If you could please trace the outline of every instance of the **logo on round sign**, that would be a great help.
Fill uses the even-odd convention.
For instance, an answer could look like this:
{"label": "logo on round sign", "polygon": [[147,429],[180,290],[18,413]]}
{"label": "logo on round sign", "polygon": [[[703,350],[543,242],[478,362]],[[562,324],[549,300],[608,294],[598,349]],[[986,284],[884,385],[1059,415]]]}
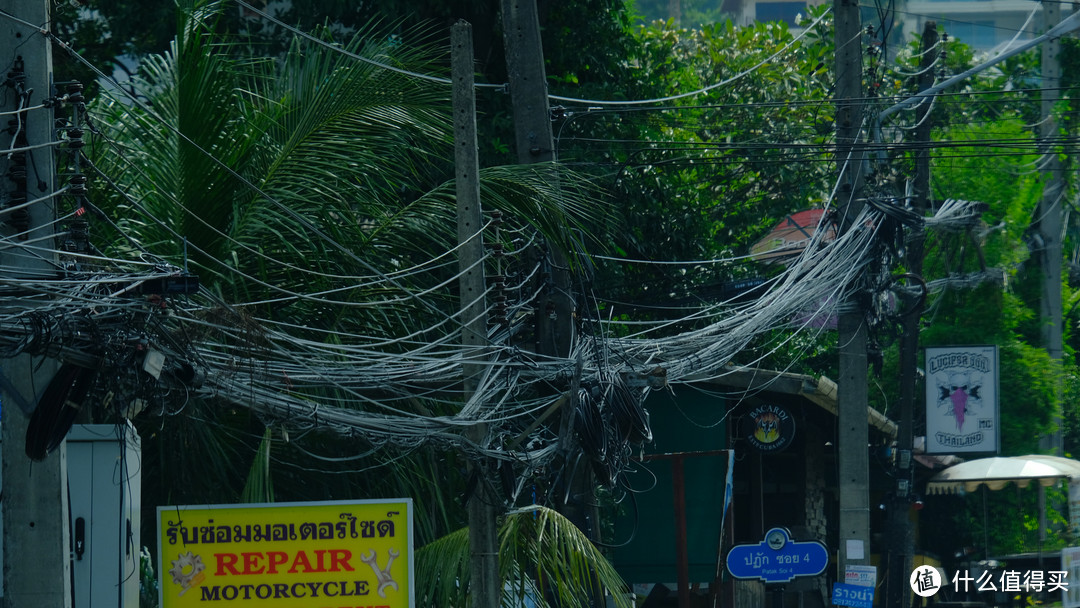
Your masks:
{"label": "logo on round sign", "polygon": [[744,418],[744,430],[743,434],[752,447],[764,452],[776,452],[785,448],[793,441],[795,434],[795,424],[794,417],[784,408],[779,406],[766,404],[755,407]]}

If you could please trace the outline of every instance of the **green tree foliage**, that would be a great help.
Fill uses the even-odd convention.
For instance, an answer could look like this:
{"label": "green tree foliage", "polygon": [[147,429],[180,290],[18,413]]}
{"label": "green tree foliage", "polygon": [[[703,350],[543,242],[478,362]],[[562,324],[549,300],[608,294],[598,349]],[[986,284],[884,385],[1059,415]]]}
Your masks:
{"label": "green tree foliage", "polygon": [[[362,306],[388,295],[347,288],[334,278],[363,276],[370,258],[408,266],[453,246],[447,91],[295,40],[274,25],[202,3],[183,2],[179,26],[129,35],[147,16],[118,2],[61,14],[72,23],[63,34],[103,64],[122,53],[146,55],[134,84],[150,103],[134,103],[115,92],[94,107],[91,115],[102,136],[92,160],[127,196],[105,189],[96,194],[135,243],[114,236],[112,254],[137,255],[137,246],[155,249],[176,265],[187,259],[224,300],[261,301],[249,314],[307,327],[313,340],[341,331],[389,339],[429,325],[431,310],[408,299],[378,308]],[[544,5],[541,17],[551,93],[584,100],[568,103],[555,127],[557,157],[608,191],[619,213],[613,219],[596,199],[571,195],[562,207],[536,202],[555,200],[576,182],[546,168],[514,169],[492,166],[507,158],[511,138],[508,95],[489,89],[480,98],[485,191],[521,225],[529,224],[572,251],[578,234],[604,234],[605,252],[633,260],[708,260],[741,255],[787,213],[826,203],[833,183],[832,36],[827,19],[798,41],[783,23],[739,27],[718,20],[690,30],[661,21],[635,27],[636,14],[617,0],[585,0]],[[986,203],[983,224],[967,232],[930,234],[923,275],[931,281],[993,267],[1004,270],[1005,282],[948,287],[930,299],[922,345],[998,343],[1001,350],[1003,436],[1006,453],[1030,452],[1050,421],[1055,370],[1038,341],[1037,286],[1024,236],[1042,187],[1031,148],[994,154],[1009,142],[1029,139],[1038,115],[1031,83],[1034,55],[1026,55],[963,83],[935,102],[934,200],[963,199]],[[438,71],[448,22],[460,16],[474,21],[480,81],[505,83],[495,1],[379,2],[294,2],[282,20],[315,32],[354,53],[424,73]],[[419,538],[429,540],[460,527],[461,460],[423,449],[398,458],[410,476],[353,475],[392,456],[328,441],[321,461],[305,455],[294,440],[266,443],[277,498],[370,494],[422,496]],[[160,467],[161,479],[148,485],[161,502],[203,501],[224,491],[238,495],[266,428],[243,411],[194,403],[166,429],[143,424],[148,466]],[[598,263],[589,284],[639,318],[681,315],[648,308],[716,302],[726,281],[776,271],[748,264],[687,265],[674,272],[654,265]],[[882,127],[883,152],[874,160],[873,192],[900,199],[913,168],[912,146],[904,146],[910,115]],[[875,113],[916,90],[917,42],[901,53],[898,71],[882,55],[870,58],[864,84]],[[804,371],[831,372],[828,342],[782,332],[762,338],[762,350],[785,347],[768,365],[800,356]],[[938,70],[946,77],[974,64],[971,49],[951,40]],[[313,290],[336,294],[347,310],[282,296]],[[429,303],[445,313],[457,300],[433,278]],[[882,381],[884,397],[873,404],[892,415],[896,385]],[[1016,530],[1001,528],[999,547],[1018,546]],[[443,414],[437,403],[418,400],[408,407]],[[630,107],[602,101],[656,100]],[[1070,393],[1075,394],[1075,370],[1067,364]],[[1070,409],[1066,421],[1075,429],[1077,413]],[[377,14],[386,28],[368,25]]]}
{"label": "green tree foliage", "polygon": [[[612,106],[597,110],[578,109],[557,128],[559,155],[566,162],[582,166],[613,191],[621,214],[611,249],[616,255],[636,260],[709,260],[742,254],[779,219],[790,212],[820,204],[827,195],[828,163],[821,148],[831,135],[831,116],[824,50],[798,43],[784,24],[759,24],[743,28],[727,22],[690,31],[661,22],[638,29],[636,47],[626,60],[628,78],[602,98],[618,100],[620,94],[640,99],[664,98],[705,89],[703,93],[684,98],[627,107]],[[645,305],[687,305],[716,299],[724,281],[761,272],[748,266],[691,265],[677,272],[656,265],[601,266],[597,281],[614,299]]]}
{"label": "green tree foliage", "polygon": [[[1064,511],[1053,508],[1047,510],[1048,525],[1059,532],[1049,534],[1046,540],[1039,540],[1039,503],[1037,483],[1024,488],[1010,485],[996,492],[981,486],[976,492],[956,495],[944,495],[932,497],[933,505],[927,507],[928,517],[921,518],[922,538],[920,546],[933,553],[962,562],[977,561],[986,557],[997,557],[1044,551],[1048,553],[1072,544],[1067,533],[1061,532],[1066,526]],[[1053,486],[1046,488],[1046,505],[1064,505],[1067,497],[1062,487]]]}
{"label": "green tree foliage", "polygon": [[[54,3],[52,7],[53,31],[59,39],[76,51],[91,64],[109,75],[115,72],[130,74],[139,58],[147,54],[164,52],[176,33],[176,7],[174,2],[140,2],[128,0],[103,0],[92,3],[71,2]],[[87,86],[87,94],[92,97],[97,92],[98,76],[95,71],[69,54],[56,51],[54,55],[54,71],[60,81],[76,80]]]}
{"label": "green tree foliage", "polygon": [[[440,205],[439,187],[445,188],[446,119],[438,108],[446,102],[446,93],[408,83],[362,62],[348,61],[322,47],[294,47],[284,61],[238,59],[217,32],[218,5],[195,2],[184,7],[181,33],[168,53],[146,57],[133,84],[151,102],[135,103],[118,91],[105,95],[91,109],[92,126],[100,133],[90,157],[102,177],[94,201],[116,218],[122,234],[100,234],[100,242],[112,242],[111,254],[131,257],[146,248],[182,267],[185,263],[227,302],[266,300],[274,302],[245,313],[301,325],[316,341],[346,330],[393,336],[412,321],[420,323],[425,311],[409,307],[329,314],[325,304],[281,296],[323,289],[340,292],[334,278],[368,274],[372,258],[411,239],[418,256],[425,245],[451,247],[454,241],[443,226],[453,214]],[[241,409],[193,401],[185,416],[174,417],[166,427],[145,419],[141,423],[148,463],[161,473],[145,485],[148,495],[163,504],[237,500],[264,426]],[[264,448],[277,459],[295,464],[277,473],[276,496],[297,501],[333,486],[339,498],[363,492],[355,484],[372,487],[329,466],[324,470],[334,481],[315,479],[316,461],[285,441]],[[428,68],[427,52],[386,45],[363,47],[367,38],[360,35],[349,49],[420,69]],[[383,297],[350,289],[343,302]],[[256,343],[260,329],[254,321],[240,321]],[[411,477],[409,482],[438,479],[430,473]],[[417,454],[417,471],[424,470],[425,455]],[[357,452],[340,446],[336,458]],[[438,529],[421,522],[420,528],[434,534]],[[339,249],[341,241],[351,244],[348,252]]]}
{"label": "green tree foliage", "polygon": [[[179,34],[166,53],[145,57],[131,85],[138,94],[108,90],[87,111],[94,138],[88,167],[99,175],[91,200],[117,223],[96,222],[94,239],[107,255],[190,268],[222,303],[219,308],[205,310],[206,330],[185,340],[231,339],[251,356],[270,348],[264,327],[279,324],[312,343],[348,341],[401,343],[451,317],[460,306],[452,264],[431,273],[406,273],[378,283],[379,268],[412,268],[447,255],[457,243],[448,86],[381,67],[389,64],[413,73],[438,74],[445,70],[432,48],[402,44],[374,29],[360,31],[338,47],[294,40],[282,57],[247,56],[221,25],[225,3],[195,1],[182,3]],[[144,416],[138,420],[145,451],[144,504],[216,503],[258,499],[297,500],[416,496],[416,541],[424,544],[462,525],[467,491],[464,456],[427,447],[386,449],[357,432],[347,440],[315,423],[298,436],[243,409],[216,399],[190,399],[178,416]],[[545,232],[551,246],[566,249],[582,241],[584,225],[603,225],[604,204],[562,168],[547,164],[524,167],[487,167],[481,174],[484,205],[503,212],[513,232]],[[390,402],[405,413],[423,416],[451,415],[462,406],[459,387],[430,388],[413,395],[361,395],[328,382],[310,394],[356,410]],[[223,326],[231,328],[224,337],[213,335]],[[415,338],[438,342],[438,334]],[[370,59],[355,60],[338,49]],[[227,305],[247,301],[242,310]],[[421,290],[425,298],[406,297]]]}
{"label": "green tree foliage", "polygon": [[[1037,453],[1038,437],[1050,430],[1055,401],[1053,380],[1058,373],[1041,344],[1038,302],[1041,279],[1034,268],[1029,245],[1029,230],[1043,187],[1030,125],[1037,121],[1038,97],[1021,86],[1028,81],[1038,55],[1030,52],[965,80],[934,101],[931,159],[932,182],[931,203],[935,209],[949,198],[983,203],[982,223],[963,231],[927,231],[923,279],[945,287],[929,300],[919,345],[994,344],[1000,346],[1001,387],[1003,454]],[[950,39],[942,45],[938,79],[970,68],[976,56],[964,43]],[[890,77],[881,69],[878,80],[884,93],[879,109],[889,106],[895,98],[919,90],[915,76]],[[897,146],[891,160],[898,173],[881,172],[884,178],[901,181],[915,170],[913,151],[921,144],[910,142],[910,147]],[[918,73],[919,47],[918,39],[898,56],[898,74]],[[892,385],[884,387],[884,399],[876,403],[885,411],[891,411],[898,393]],[[974,281],[963,281],[989,269],[998,272],[996,280],[983,275]],[[909,141],[902,129],[895,130],[896,142]]]}
{"label": "green tree foliage", "polygon": [[[1010,59],[959,84],[933,102],[932,203],[936,207],[949,198],[983,203],[982,222],[964,231],[928,231],[923,277],[944,287],[929,300],[920,337],[920,345],[998,344],[999,356],[1002,455],[1039,453],[1039,439],[1053,430],[1058,378],[1065,381],[1066,438],[1074,420],[1075,366],[1070,348],[1061,366],[1052,361],[1042,343],[1039,303],[1043,278],[1035,260],[1031,229],[1044,184],[1035,142],[1041,102],[1035,79],[1039,56],[1034,51]],[[1038,546],[1036,491],[1010,487],[998,492],[978,492],[963,497],[934,499],[952,505],[945,516],[950,521],[935,540],[937,549],[986,556],[1034,551]],[[961,42],[950,40],[944,45],[938,80],[971,67],[978,58]],[[1052,535],[1044,548],[1062,545],[1067,539],[1063,517],[1065,501],[1059,496],[1047,500]],[[913,77],[881,79],[885,91],[908,95],[918,89]],[[901,72],[917,73],[918,40],[900,55]],[[897,397],[893,383],[883,382],[884,396],[876,405],[889,412]],[[892,157],[903,174],[914,169],[912,152],[902,151]],[[997,270],[997,278],[968,281],[988,269]],[[1063,284],[1067,302],[1072,301],[1070,287]],[[886,379],[897,368],[887,367]]]}
{"label": "green tree foliage", "polygon": [[[590,605],[591,594],[597,585],[610,591],[615,605],[624,608],[631,605],[620,577],[595,545],[571,522],[554,510],[536,504],[512,511],[501,521],[498,534],[499,542],[501,578],[508,582],[504,589],[504,602],[508,605],[521,605],[514,598],[528,597],[542,605],[549,605],[573,608],[584,608]],[[466,529],[460,529],[422,548],[417,553],[417,578],[422,582],[417,594],[426,605],[453,607],[469,605],[469,537]]]}

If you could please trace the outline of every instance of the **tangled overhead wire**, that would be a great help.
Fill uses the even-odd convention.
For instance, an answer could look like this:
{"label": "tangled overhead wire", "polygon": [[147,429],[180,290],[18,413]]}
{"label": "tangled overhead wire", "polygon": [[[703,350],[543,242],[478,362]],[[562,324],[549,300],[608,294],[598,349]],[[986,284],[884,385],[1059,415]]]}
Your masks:
{"label": "tangled overhead wire", "polygon": [[[102,370],[87,398],[109,404],[121,413],[140,400],[160,415],[177,411],[187,399],[203,396],[245,405],[271,420],[303,429],[317,424],[344,434],[372,435],[403,444],[441,442],[503,460],[536,462],[537,457],[551,458],[553,437],[515,453],[494,444],[477,445],[460,432],[478,418],[509,429],[524,427],[569,390],[565,384],[555,394],[537,389],[567,375],[568,361],[541,358],[514,347],[494,345],[485,359],[459,346],[452,330],[439,340],[404,348],[401,342],[376,343],[364,337],[340,335],[335,344],[292,335],[290,328],[248,315],[202,289],[178,296],[159,292],[171,284],[184,284],[180,269],[165,267],[111,276],[95,273],[58,279],[0,283],[0,295],[35,299],[34,307],[0,314],[0,346],[7,357],[22,353],[52,357],[84,368]],[[607,480],[622,457],[619,446],[650,441],[647,412],[641,406],[645,388],[629,388],[625,373],[660,367],[666,372],[665,382],[674,384],[723,375],[727,361],[756,333],[779,326],[788,327],[809,309],[828,309],[843,298],[844,284],[864,258],[883,215],[868,210],[858,228],[832,242],[815,243],[786,273],[774,280],[764,298],[725,308],[707,308],[695,313],[708,322],[695,331],[667,335],[664,323],[638,327],[632,335],[613,340],[581,339],[575,349],[583,362],[580,389],[575,392],[575,434],[590,458],[604,465]],[[419,394],[451,401],[462,363],[481,362],[491,370],[474,399],[485,405],[476,416],[430,415],[406,405]]]}
{"label": "tangled overhead wire", "polygon": [[[680,318],[631,324],[617,318],[596,321],[597,332],[581,333],[568,359],[525,352],[521,335],[546,309],[542,295],[547,258],[525,263],[520,251],[536,237],[514,225],[481,263],[501,265],[487,294],[497,322],[489,349],[461,347],[461,315],[445,303],[454,299],[453,247],[421,260],[396,255],[380,268],[328,229],[358,219],[335,217],[324,223],[287,206],[161,119],[155,109],[134,98],[147,121],[190,148],[216,170],[256,192],[274,213],[288,216],[327,251],[353,263],[348,272],[287,263],[269,244],[245,242],[193,211],[177,193],[164,187],[157,194],[184,220],[170,222],[80,156],[83,134],[80,92],[69,89],[69,99],[80,109],[58,129],[72,158],[69,186],[49,197],[68,196],[75,202],[57,221],[59,244],[31,238],[23,220],[12,219],[13,236],[0,241],[3,251],[59,261],[50,277],[5,269],[0,295],[0,350],[7,356],[24,354],[61,360],[62,372],[41,402],[28,452],[37,458],[48,452],[72,412],[85,407],[103,416],[130,417],[142,410],[164,417],[183,411],[190,399],[214,400],[247,408],[269,423],[299,431],[319,429],[405,449],[432,443],[498,461],[504,488],[516,487],[506,472],[515,468],[535,470],[580,450],[605,484],[614,485],[640,445],[651,440],[649,417],[642,404],[649,386],[629,386],[628,376],[662,368],[667,384],[689,383],[725,375],[725,365],[755,337],[774,330],[822,331],[815,320],[845,302],[859,273],[881,255],[874,247],[888,221],[906,221],[895,209],[871,206],[849,231],[829,241],[821,230],[787,271],[769,281],[758,299],[709,303]],[[228,301],[177,267],[162,265],[147,249],[188,245],[179,225],[190,223],[230,246],[233,259],[191,248],[222,281],[241,285]],[[95,251],[85,213],[92,212],[82,168],[105,177],[131,215],[111,227],[128,241],[131,257]],[[19,124],[9,150],[9,175],[26,192],[32,142],[17,141]],[[162,237],[144,248],[124,231],[123,221],[157,226]],[[249,270],[259,265],[272,268],[276,279],[288,274],[327,280],[319,290],[303,290],[304,281],[272,280]],[[464,365],[484,367],[484,380],[468,398],[459,386]],[[540,422],[546,411],[572,406],[571,429]],[[327,318],[348,318],[360,311],[383,318],[371,325],[322,323]],[[6,202],[10,218],[37,201],[28,195]],[[132,173],[142,171],[137,160],[126,157],[117,165]],[[469,433],[482,422],[488,430],[483,438]],[[293,317],[275,314],[286,308],[303,313]],[[20,111],[31,111],[29,97],[20,100]],[[258,295],[242,301],[250,286]]]}

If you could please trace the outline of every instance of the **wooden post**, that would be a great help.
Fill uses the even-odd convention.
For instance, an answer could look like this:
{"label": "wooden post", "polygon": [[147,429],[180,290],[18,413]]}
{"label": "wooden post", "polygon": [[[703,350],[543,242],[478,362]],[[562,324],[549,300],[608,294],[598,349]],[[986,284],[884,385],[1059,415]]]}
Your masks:
{"label": "wooden post", "polygon": [[[902,608],[907,605],[910,594],[909,579],[913,562],[914,536],[910,519],[910,494],[913,490],[912,475],[913,425],[916,402],[918,340],[923,302],[920,295],[917,300],[908,301],[911,307],[905,313],[900,344],[900,414],[898,423],[896,484],[894,500],[887,502],[889,509],[888,515],[889,553],[886,591],[887,607]],[[931,99],[926,99],[916,110],[915,144],[920,145],[915,151],[916,173],[913,182],[912,210],[920,216],[925,215],[930,197],[930,143],[932,122],[928,115],[931,108]],[[938,57],[938,38],[936,22],[926,21],[922,37],[922,56],[918,90],[925,90],[934,84],[934,72],[932,68]],[[912,279],[908,287],[918,288],[916,277],[922,274],[924,247],[924,231],[920,225],[909,229],[906,250],[906,265]],[[898,484],[906,484],[903,489]]]}
{"label": "wooden post", "polygon": [[[459,242],[463,244],[459,254],[459,282],[462,317],[462,343],[466,348],[466,361],[463,365],[464,392],[466,400],[475,392],[483,366],[479,363],[468,363],[480,359],[487,344],[487,327],[483,249],[477,137],[476,133],[472,29],[468,23],[460,21],[451,27],[452,63],[452,93]],[[473,495],[469,497],[468,512],[470,551],[470,594],[475,608],[499,608],[501,593],[498,569],[497,514],[486,476],[486,462],[472,463],[471,474],[481,477]],[[478,444],[486,443],[487,427],[479,422],[470,432],[470,439]]]}
{"label": "wooden post", "polygon": [[690,608],[690,592],[688,546],[685,490],[684,455],[678,455],[672,458],[672,475],[674,495],[674,509],[676,544],[676,565],[678,592],[678,608]]}
{"label": "wooden post", "polygon": [[[535,0],[502,0],[504,40],[508,76],[514,118],[516,149],[519,165],[554,161],[554,146],[539,24]],[[566,260],[558,250],[550,252],[551,266],[546,275],[549,284],[537,304],[536,325],[536,352],[549,356],[568,357],[573,343],[572,337],[574,306],[569,294],[570,279]]]}
{"label": "wooden post", "polygon": [[[554,142],[536,0],[502,0],[503,30],[508,78],[514,117],[516,149],[519,165],[555,161]],[[544,284],[535,306],[536,353],[549,358],[569,358],[574,342],[574,324],[575,306],[571,291],[571,276],[568,262],[562,251],[553,247],[540,259],[544,269],[540,277]],[[572,475],[573,484],[563,490],[569,495],[560,511],[595,543],[599,537],[599,512],[596,506],[594,477],[590,467],[586,466]],[[594,586],[591,602],[598,607],[604,602],[602,590]],[[563,407],[563,427],[567,428],[574,408]]]}
{"label": "wooden post", "polygon": [[[1064,191],[1061,162],[1059,158],[1060,146],[1053,143],[1058,134],[1058,124],[1054,117],[1054,107],[1060,98],[1061,72],[1059,57],[1061,46],[1058,38],[1052,36],[1042,44],[1042,96],[1040,130],[1040,150],[1043,155],[1045,183],[1034,224],[1042,247],[1036,252],[1042,276],[1042,293],[1040,309],[1043,342],[1053,366],[1054,408],[1052,415],[1053,430],[1040,438],[1040,448],[1059,456],[1064,456],[1062,427],[1063,417],[1062,404],[1064,391],[1062,373],[1063,348],[1062,237],[1062,198]],[[1038,486],[1039,527],[1038,534],[1040,567],[1047,531],[1045,488]],[[1043,1],[1044,31],[1048,31],[1061,22],[1061,4],[1057,2]]]}

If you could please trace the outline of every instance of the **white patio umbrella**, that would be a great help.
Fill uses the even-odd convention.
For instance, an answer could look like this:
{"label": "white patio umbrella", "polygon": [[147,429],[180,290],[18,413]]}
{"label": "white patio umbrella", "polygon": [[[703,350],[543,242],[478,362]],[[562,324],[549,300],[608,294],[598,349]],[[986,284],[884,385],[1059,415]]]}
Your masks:
{"label": "white patio umbrella", "polygon": [[1058,456],[1046,455],[1026,455],[1014,457],[1039,462],[1044,462],[1052,465],[1066,472],[1069,478],[1075,478],[1080,477],[1080,461]]}
{"label": "white patio umbrella", "polygon": [[1045,487],[1053,485],[1056,481],[1071,477],[1080,477],[1080,462],[1061,457],[1037,455],[1027,455],[1014,457],[992,457],[973,460],[951,466],[937,473],[927,483],[927,494],[944,494],[955,493],[961,489],[967,492],[973,492],[981,485],[985,485],[992,490],[1000,490],[1010,483],[1014,483],[1020,487],[1027,487],[1033,480]]}
{"label": "white patio umbrella", "polygon": [[[1056,456],[1031,454],[1023,456],[982,458],[953,465],[937,473],[928,481],[926,492],[930,494],[952,494],[960,491],[973,492],[983,485],[990,490],[1000,490],[1011,482],[1024,489],[1034,481],[1047,488],[1062,479],[1080,479],[1080,461]],[[1040,555],[1046,532],[1046,510],[1044,494],[1040,487],[1039,539]],[[989,540],[986,523],[987,513],[986,492],[983,496],[984,539],[984,550],[989,556]]]}

